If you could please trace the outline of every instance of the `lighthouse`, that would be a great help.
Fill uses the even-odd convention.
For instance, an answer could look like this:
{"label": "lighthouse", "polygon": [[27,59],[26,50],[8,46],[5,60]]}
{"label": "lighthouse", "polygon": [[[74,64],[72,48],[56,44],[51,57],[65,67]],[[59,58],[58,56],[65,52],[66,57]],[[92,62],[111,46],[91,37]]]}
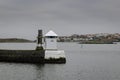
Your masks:
{"label": "lighthouse", "polygon": [[49,32],[45,34],[45,49],[48,50],[57,50],[57,37],[58,35],[54,32],[51,30]]}
{"label": "lighthouse", "polygon": [[58,50],[57,45],[57,39],[58,35],[54,32],[51,30],[49,32],[45,34],[45,62],[54,63],[52,62],[61,63],[65,63],[66,61],[65,54],[64,50]]}

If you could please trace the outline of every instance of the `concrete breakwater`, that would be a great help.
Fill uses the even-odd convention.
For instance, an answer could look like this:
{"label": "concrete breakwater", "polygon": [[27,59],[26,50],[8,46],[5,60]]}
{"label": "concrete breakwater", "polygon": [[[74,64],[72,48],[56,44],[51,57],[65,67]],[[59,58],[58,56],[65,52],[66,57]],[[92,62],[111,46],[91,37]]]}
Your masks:
{"label": "concrete breakwater", "polygon": [[0,50],[0,61],[9,62],[15,62],[28,63],[44,63],[44,61],[45,51],[43,50],[39,51],[33,50]]}
{"label": "concrete breakwater", "polygon": [[[9,62],[14,62],[29,63],[65,63],[66,61],[65,55],[64,51],[58,50],[57,47],[57,34],[55,32],[51,31],[50,31],[45,35],[44,40],[44,42],[43,39],[42,30],[38,30],[37,45],[35,50],[15,50],[11,49],[13,50],[0,49],[0,61]],[[41,45],[44,43],[45,46]],[[44,48],[45,47],[45,50]]]}
{"label": "concrete breakwater", "polygon": [[37,64],[41,63],[39,64],[43,63],[41,64],[48,63],[65,63],[66,61],[66,59],[64,58],[57,58],[59,59],[52,58],[46,59],[45,56],[45,50],[0,50],[0,62],[8,62],[23,63],[39,63]]}

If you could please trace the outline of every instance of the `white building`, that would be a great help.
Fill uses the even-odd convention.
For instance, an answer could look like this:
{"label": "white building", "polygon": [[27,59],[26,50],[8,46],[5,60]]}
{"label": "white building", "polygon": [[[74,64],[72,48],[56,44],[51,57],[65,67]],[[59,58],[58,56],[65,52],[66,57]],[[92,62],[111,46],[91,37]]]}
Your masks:
{"label": "white building", "polygon": [[45,49],[48,50],[57,50],[57,34],[51,30],[46,34],[45,35]]}
{"label": "white building", "polygon": [[61,59],[61,58],[65,60],[65,55],[64,50],[58,50],[57,45],[57,37],[58,35],[54,32],[51,30],[46,34],[45,35],[45,58],[46,60],[53,59]]}

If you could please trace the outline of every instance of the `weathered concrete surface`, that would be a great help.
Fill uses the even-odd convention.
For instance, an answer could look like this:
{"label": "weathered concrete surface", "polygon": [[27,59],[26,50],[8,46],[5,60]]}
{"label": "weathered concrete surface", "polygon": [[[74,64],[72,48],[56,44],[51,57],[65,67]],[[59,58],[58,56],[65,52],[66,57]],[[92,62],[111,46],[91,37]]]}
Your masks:
{"label": "weathered concrete surface", "polygon": [[3,62],[8,62],[23,63],[39,63],[37,64],[41,63],[39,64],[44,63],[66,63],[66,59],[64,53],[60,53],[63,51],[58,51],[58,53],[55,52],[57,51],[49,51],[51,52],[47,51],[46,55],[45,52],[45,50],[1,50],[0,48],[0,61]]}
{"label": "weathered concrete surface", "polygon": [[33,50],[0,50],[0,61],[7,62],[15,62],[28,63],[44,63],[45,50],[44,52],[44,50],[39,51]]}
{"label": "weathered concrete surface", "polygon": [[46,50],[45,53],[45,63],[66,63],[66,59],[64,50]]}

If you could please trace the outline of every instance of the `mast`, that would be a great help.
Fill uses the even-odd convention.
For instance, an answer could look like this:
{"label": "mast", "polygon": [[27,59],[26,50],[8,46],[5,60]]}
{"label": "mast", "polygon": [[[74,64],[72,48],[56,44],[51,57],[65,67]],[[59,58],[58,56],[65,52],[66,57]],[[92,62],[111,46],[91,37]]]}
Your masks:
{"label": "mast", "polygon": [[38,31],[37,44],[41,46],[42,46],[42,36],[43,38],[42,30],[38,30]]}
{"label": "mast", "polygon": [[43,48],[42,43],[43,45],[42,41],[43,35],[41,28],[40,30],[38,30],[37,43],[36,51],[37,50],[43,50]]}

